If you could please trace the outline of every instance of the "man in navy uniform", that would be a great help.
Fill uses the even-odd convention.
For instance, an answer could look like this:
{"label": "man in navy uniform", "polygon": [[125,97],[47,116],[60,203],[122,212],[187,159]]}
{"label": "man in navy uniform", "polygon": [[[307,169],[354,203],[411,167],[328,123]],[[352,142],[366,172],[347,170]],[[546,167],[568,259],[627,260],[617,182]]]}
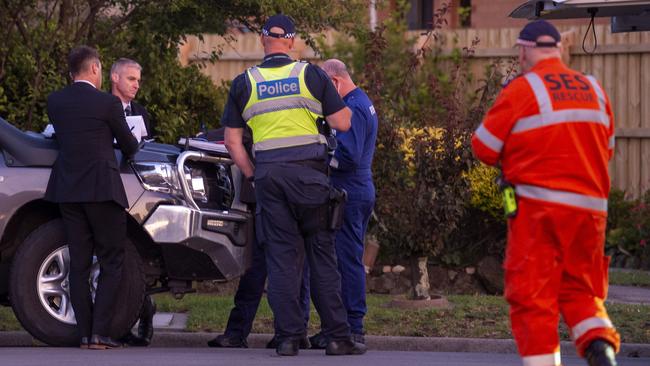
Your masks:
{"label": "man in navy uniform", "polygon": [[[319,133],[316,122],[320,118],[324,118],[332,128],[342,131],[349,130],[351,112],[342,101],[326,74],[316,66],[292,60],[288,55],[294,44],[295,30],[293,23],[286,15],[276,15],[269,18],[262,29],[261,41],[266,55],[260,65],[249,69],[233,81],[222,122],[226,126],[225,142],[233,160],[247,178],[255,181],[256,205],[256,229],[258,241],[264,248],[268,273],[268,299],[274,314],[275,332],[279,342],[276,351],[279,355],[297,355],[300,341],[307,335],[299,297],[305,257],[309,263],[313,301],[322,321],[322,332],[330,340],[326,348],[327,355],[364,354],[366,346],[352,341],[346,313],[340,293],[340,277],[337,266],[333,231],[330,218],[331,197],[333,193],[327,173],[327,140]],[[253,134],[254,167],[242,143],[243,131],[247,125]]]}
{"label": "man in navy uniform", "polygon": [[[349,194],[345,208],[343,225],[336,235],[336,250],[339,270],[342,278],[342,297],[347,313],[347,321],[350,326],[353,340],[365,344],[363,322],[366,311],[365,268],[362,261],[366,229],[375,203],[375,190],[372,178],[371,168],[377,135],[378,121],[376,112],[372,103],[367,95],[355,85],[348,72],[345,64],[339,60],[331,59],[324,62],[322,67],[331,79],[336,89],[352,112],[351,127],[347,132],[336,133],[337,147],[330,164],[333,168],[331,177],[333,186],[344,190]],[[325,348],[328,341],[321,332],[310,338],[312,348]]]}

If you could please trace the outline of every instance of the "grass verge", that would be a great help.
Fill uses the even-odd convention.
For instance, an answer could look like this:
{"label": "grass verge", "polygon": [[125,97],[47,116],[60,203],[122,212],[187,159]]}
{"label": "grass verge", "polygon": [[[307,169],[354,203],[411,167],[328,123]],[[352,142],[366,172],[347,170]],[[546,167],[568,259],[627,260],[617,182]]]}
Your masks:
{"label": "grass verge", "polygon": [[[512,338],[509,328],[508,307],[504,299],[498,296],[476,296],[458,295],[448,296],[454,308],[445,310],[440,309],[408,310],[390,308],[386,306],[392,298],[388,296],[376,295],[368,295],[368,310],[365,323],[368,335],[397,336],[456,337],[483,338]],[[225,327],[233,298],[224,296],[190,295],[179,302],[166,295],[158,295],[156,299],[159,311],[189,312],[188,331],[206,331],[220,333]],[[608,310],[611,318],[621,334],[623,343],[650,343],[650,306],[619,304],[608,304]],[[253,333],[273,333],[273,318],[266,299],[262,300],[253,327]],[[317,313],[312,309],[309,333],[312,334],[318,331],[319,322]],[[561,323],[560,332],[562,340],[570,340],[566,326]]]}
{"label": "grass verge", "polygon": [[[493,338],[512,338],[509,328],[508,307],[503,298],[498,296],[475,296],[457,295],[449,296],[448,300],[453,305],[453,309],[437,309],[407,310],[390,308],[386,306],[393,297],[381,295],[369,295],[367,301],[369,308],[365,323],[368,335],[398,336]],[[189,313],[188,330],[221,333],[225,327],[232,304],[232,297],[200,294],[191,294],[179,301],[166,294],[155,295],[158,311],[165,312],[180,312]],[[619,304],[608,304],[607,308],[611,318],[621,334],[623,343],[650,343],[650,306]],[[253,333],[273,333],[273,317],[265,297],[261,303],[253,327]],[[9,307],[0,307],[0,331],[17,330],[22,329]],[[319,318],[312,308],[309,334],[318,332]],[[560,332],[562,340],[569,340],[568,332],[565,324],[560,324]]]}
{"label": "grass verge", "polygon": [[609,270],[609,281],[610,285],[615,285],[634,286],[650,288],[650,271],[630,270]]}

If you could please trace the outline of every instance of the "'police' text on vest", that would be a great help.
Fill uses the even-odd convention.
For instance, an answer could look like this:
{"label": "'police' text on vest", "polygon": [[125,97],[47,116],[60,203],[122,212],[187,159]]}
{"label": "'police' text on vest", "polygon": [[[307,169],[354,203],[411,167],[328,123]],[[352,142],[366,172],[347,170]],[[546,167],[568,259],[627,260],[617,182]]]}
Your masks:
{"label": "'police' text on vest", "polygon": [[283,79],[263,82],[257,84],[257,92],[259,100],[290,95],[296,95],[300,94],[300,88],[299,79],[295,77]]}

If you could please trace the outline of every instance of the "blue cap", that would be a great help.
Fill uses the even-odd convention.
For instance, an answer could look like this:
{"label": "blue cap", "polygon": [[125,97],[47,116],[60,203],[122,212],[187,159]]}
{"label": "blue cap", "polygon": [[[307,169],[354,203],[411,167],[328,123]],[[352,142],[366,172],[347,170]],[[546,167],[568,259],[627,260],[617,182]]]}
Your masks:
{"label": "blue cap", "polygon": [[[561,44],[561,36],[556,27],[546,20],[536,20],[527,24],[521,31],[516,43],[519,45],[530,47],[559,47]],[[538,38],[542,36],[549,36],[553,38],[554,42],[537,42]]]}
{"label": "blue cap", "polygon": [[[277,38],[285,38],[289,39],[294,38],[296,33],[293,21],[287,16],[282,14],[276,14],[267,19],[262,29],[262,34],[265,36]],[[270,31],[272,27],[277,27],[282,29],[285,33],[276,33]]]}

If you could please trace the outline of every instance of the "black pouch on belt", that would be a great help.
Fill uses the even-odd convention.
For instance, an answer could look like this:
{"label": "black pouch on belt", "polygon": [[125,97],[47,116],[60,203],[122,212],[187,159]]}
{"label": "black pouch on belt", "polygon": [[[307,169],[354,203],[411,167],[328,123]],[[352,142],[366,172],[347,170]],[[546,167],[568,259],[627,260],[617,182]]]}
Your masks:
{"label": "black pouch on belt", "polygon": [[341,189],[331,188],[330,192],[329,211],[329,229],[333,231],[339,230],[342,227],[344,216],[345,205],[347,201],[347,192]]}
{"label": "black pouch on belt", "polygon": [[317,128],[320,134],[326,138],[327,142],[328,152],[332,155],[338,144],[336,138],[333,131],[325,119],[319,117],[316,121]]}

